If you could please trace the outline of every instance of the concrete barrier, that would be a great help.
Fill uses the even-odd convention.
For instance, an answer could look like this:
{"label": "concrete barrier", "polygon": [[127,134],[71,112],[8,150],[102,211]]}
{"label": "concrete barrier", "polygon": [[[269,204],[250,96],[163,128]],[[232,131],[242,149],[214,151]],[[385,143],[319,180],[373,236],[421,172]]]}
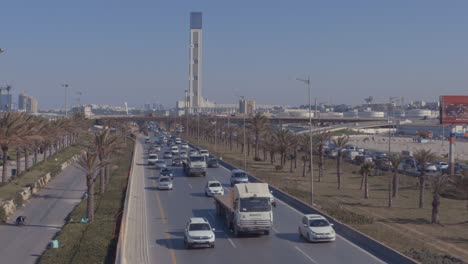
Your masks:
{"label": "concrete barrier", "polygon": [[132,154],[132,162],[128,173],[128,177],[126,189],[126,195],[124,205],[119,235],[118,243],[117,243],[115,263],[118,264],[126,264],[127,262],[125,255],[125,237],[127,229],[126,223],[128,222],[128,209],[130,193],[131,185],[131,177],[135,160],[134,159],[137,144],[135,141],[134,148]]}
{"label": "concrete barrier", "polygon": [[[389,263],[410,264],[419,263],[414,260],[381,243],[380,242],[345,224],[337,220],[323,212],[292,196],[273,186],[269,185],[271,191],[272,191],[275,198],[282,201],[296,210],[304,214],[320,214],[326,216],[330,222],[334,224],[334,228],[337,234],[385,262]],[[236,169],[238,168],[228,163],[223,160],[219,160],[220,165],[230,170]],[[249,174],[249,182],[259,182],[263,183],[263,181]],[[199,150],[199,148],[190,144],[189,145],[193,148]],[[210,157],[216,157],[211,155],[210,155]]]}

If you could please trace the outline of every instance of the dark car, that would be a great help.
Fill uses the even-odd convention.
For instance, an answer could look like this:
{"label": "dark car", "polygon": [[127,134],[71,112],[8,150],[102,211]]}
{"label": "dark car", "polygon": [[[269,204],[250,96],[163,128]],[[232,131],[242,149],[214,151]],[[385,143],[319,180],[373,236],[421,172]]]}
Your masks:
{"label": "dark car", "polygon": [[180,158],[175,158],[174,160],[173,158],[172,165],[172,166],[176,166],[178,167],[183,165],[183,163],[184,159]]}
{"label": "dark car", "polygon": [[217,168],[219,167],[219,163],[218,159],[209,159],[207,163],[207,166],[210,168]]}
{"label": "dark car", "polygon": [[173,170],[169,168],[164,168],[161,170],[161,174],[159,175],[164,176],[166,176],[171,178],[172,180],[173,176]]}

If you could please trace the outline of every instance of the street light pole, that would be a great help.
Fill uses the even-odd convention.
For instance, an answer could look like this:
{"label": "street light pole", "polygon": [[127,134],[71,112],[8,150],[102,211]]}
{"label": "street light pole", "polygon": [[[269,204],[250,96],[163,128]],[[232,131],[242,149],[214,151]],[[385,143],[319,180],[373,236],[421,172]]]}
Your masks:
{"label": "street light pole", "polygon": [[66,88],[65,89],[65,117],[68,117],[68,89],[69,85],[67,84],[62,84],[62,87]]}
{"label": "street light pole", "polygon": [[200,126],[199,128],[200,124],[200,113],[197,112],[197,142],[198,146],[200,142],[199,134],[200,130],[199,132]]}
{"label": "street light pole", "polygon": [[314,203],[314,187],[313,162],[313,143],[312,138],[313,140],[312,123],[312,119],[311,112],[312,114],[311,107],[311,91],[310,80],[310,76],[306,79],[301,79],[297,78],[297,80],[307,84],[308,88],[308,99],[309,107],[308,105],[309,123],[309,127],[310,155],[310,197],[311,205],[315,204]]}

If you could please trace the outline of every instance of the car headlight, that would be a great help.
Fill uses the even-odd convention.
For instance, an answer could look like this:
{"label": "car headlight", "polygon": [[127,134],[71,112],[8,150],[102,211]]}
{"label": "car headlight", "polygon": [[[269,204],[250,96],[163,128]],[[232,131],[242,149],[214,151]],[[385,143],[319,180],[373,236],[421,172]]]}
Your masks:
{"label": "car headlight", "polygon": [[207,237],[210,239],[211,239],[215,236],[212,234],[211,234]]}

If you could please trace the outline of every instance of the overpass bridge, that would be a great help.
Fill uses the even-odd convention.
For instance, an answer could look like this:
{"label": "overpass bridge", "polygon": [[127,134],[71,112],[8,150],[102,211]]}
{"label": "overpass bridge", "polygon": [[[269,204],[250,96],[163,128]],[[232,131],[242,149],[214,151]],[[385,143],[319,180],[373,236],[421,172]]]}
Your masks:
{"label": "overpass bridge", "polygon": [[[155,116],[133,115],[96,115],[89,118],[101,122],[109,121],[128,122],[151,121],[158,122],[174,122],[185,123],[187,117],[181,116],[182,117],[168,116]],[[340,124],[351,123],[374,122],[386,122],[387,118],[349,118],[341,117],[337,118],[333,117],[328,117],[326,118],[312,118],[312,124],[318,126],[325,126],[327,127]],[[309,123],[309,118],[305,117],[268,117],[271,123],[279,125],[286,123]],[[239,123],[243,122],[245,117],[246,122],[250,122],[252,116],[245,116],[240,115],[232,116],[211,116],[200,116],[200,118],[211,120],[228,120],[232,123]],[[197,118],[197,116],[190,116],[189,119]]]}

